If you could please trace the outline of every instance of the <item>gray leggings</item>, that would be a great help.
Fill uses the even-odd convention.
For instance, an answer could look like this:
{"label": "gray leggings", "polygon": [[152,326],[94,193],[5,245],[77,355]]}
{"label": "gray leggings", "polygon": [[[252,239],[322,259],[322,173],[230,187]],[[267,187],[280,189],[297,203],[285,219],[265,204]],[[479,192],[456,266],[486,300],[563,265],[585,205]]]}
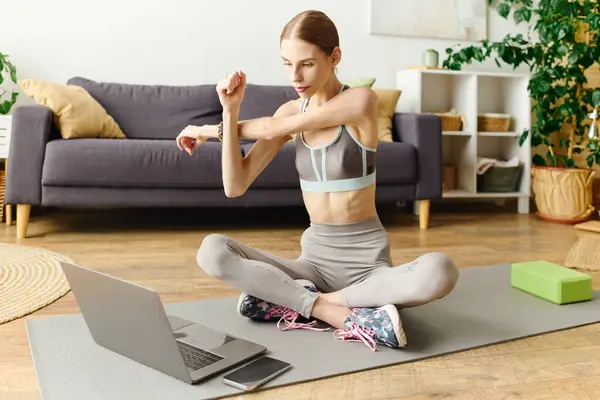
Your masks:
{"label": "gray leggings", "polygon": [[210,234],[204,238],[197,254],[197,263],[209,275],[225,282],[241,291],[266,301],[295,310],[308,319],[318,295],[295,283],[294,279],[307,279],[314,283],[320,292],[326,293],[340,291],[340,299],[346,307],[376,307],[391,303],[401,308],[418,306],[443,297],[454,289],[459,274],[451,259],[443,253],[433,252],[422,255],[413,261],[396,267],[392,265],[388,235],[377,216],[360,222],[344,224],[325,224],[312,222],[302,235],[300,256],[295,259],[284,258],[264,251],[258,250],[222,234]]}

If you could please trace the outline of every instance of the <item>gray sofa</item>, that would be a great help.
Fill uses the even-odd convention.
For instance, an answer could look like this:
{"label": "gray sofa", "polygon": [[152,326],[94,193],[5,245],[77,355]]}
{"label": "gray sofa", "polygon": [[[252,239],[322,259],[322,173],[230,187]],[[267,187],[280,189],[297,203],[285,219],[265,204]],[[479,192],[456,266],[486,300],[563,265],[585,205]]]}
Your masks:
{"label": "gray sofa", "polygon": [[[52,110],[42,105],[23,105],[15,107],[6,192],[6,204],[17,205],[17,238],[26,237],[31,206],[76,207],[261,207],[302,205],[302,198],[294,162],[294,150],[291,143],[286,144],[273,161],[256,180],[244,195],[236,198],[227,198],[223,190],[221,176],[221,144],[216,140],[209,140],[191,156],[177,149],[174,139],[186,125],[217,124],[223,112],[213,85],[180,86],[140,85],[99,82],[75,76],[67,82],[85,88],[119,124],[128,139],[62,139],[53,122]],[[396,113],[393,119],[394,143],[381,142],[378,148],[376,202],[380,204],[402,201],[419,201],[421,229],[428,226],[429,200],[442,197],[442,180],[441,121],[437,116]],[[292,87],[248,84],[245,98],[240,111],[240,120],[271,116],[280,105],[298,96]],[[252,146],[252,141],[241,140],[240,153],[245,155]]]}

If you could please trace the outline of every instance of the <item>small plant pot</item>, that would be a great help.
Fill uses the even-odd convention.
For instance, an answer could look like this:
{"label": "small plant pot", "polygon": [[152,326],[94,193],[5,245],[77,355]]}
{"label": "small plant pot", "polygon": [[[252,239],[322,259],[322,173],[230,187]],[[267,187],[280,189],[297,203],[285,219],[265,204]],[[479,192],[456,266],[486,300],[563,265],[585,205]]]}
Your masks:
{"label": "small plant pot", "polygon": [[591,169],[548,167],[532,166],[532,187],[538,216],[544,220],[559,223],[574,224],[589,220],[593,217],[595,209],[593,202],[593,195],[592,188],[595,171]]}

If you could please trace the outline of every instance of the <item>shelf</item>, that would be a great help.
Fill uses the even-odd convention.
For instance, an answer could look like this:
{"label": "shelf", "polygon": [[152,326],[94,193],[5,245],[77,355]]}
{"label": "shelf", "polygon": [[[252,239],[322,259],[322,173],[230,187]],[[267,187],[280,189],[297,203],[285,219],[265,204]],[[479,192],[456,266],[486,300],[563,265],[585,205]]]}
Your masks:
{"label": "shelf", "polygon": [[459,131],[442,131],[442,135],[447,136],[471,136],[472,134],[471,132]]}
{"label": "shelf", "polygon": [[477,142],[477,157],[493,158],[498,160],[505,161],[514,157],[517,156],[521,161],[526,162],[531,150],[526,145],[520,146],[517,136],[479,135]]}
{"label": "shelf", "polygon": [[445,198],[460,198],[471,197],[475,194],[464,190],[457,189],[453,189],[455,190],[450,190],[446,192],[443,192],[442,196]]}
{"label": "shelf", "polygon": [[10,134],[12,122],[12,115],[2,115],[0,118],[0,159],[7,159],[9,151],[10,145]]}
{"label": "shelf", "polygon": [[446,135],[442,137],[442,157],[443,165],[447,167],[451,166],[455,168],[454,179],[456,188],[468,192],[474,192],[476,188],[474,155],[476,151],[476,143],[472,134],[455,135]]}
{"label": "shelf", "polygon": [[[454,110],[463,117],[463,125],[460,131],[442,131],[442,162],[445,167],[453,167],[454,171],[448,169],[444,170],[444,181],[453,186],[455,190],[444,192],[442,198],[476,199],[481,198],[517,198],[519,205],[517,210],[521,213],[528,213],[529,209],[531,157],[530,136],[520,145],[521,132],[531,127],[531,102],[528,91],[529,74],[523,73],[492,71],[455,71],[435,69],[436,70],[405,70],[396,72],[396,88],[402,90],[402,95],[396,106],[396,112],[419,113],[442,113]],[[480,157],[496,159],[506,161],[516,157],[523,166],[520,185],[515,192],[499,193],[477,192],[477,162]],[[478,116],[487,113],[511,115],[507,132],[484,132],[478,125]]]}
{"label": "shelf", "polygon": [[518,138],[521,134],[517,132],[478,132],[478,136],[485,137],[511,137]]}
{"label": "shelf", "polygon": [[[528,80],[520,75],[510,76],[499,76],[478,76],[477,83],[477,114],[492,113],[506,114],[510,115],[510,132],[522,132],[524,128],[528,127],[530,123],[531,111],[529,96],[527,88]],[[496,136],[507,136],[505,134]]]}
{"label": "shelf", "polygon": [[529,197],[528,193],[516,192],[471,192],[459,189],[455,189],[443,193],[443,198],[510,198]]}
{"label": "shelf", "polygon": [[[503,137],[518,138],[521,134],[518,132],[477,132],[477,135],[481,137]],[[468,131],[442,131],[442,135],[447,136],[470,136],[474,134]]]}
{"label": "shelf", "polygon": [[526,73],[512,72],[484,71],[455,70],[439,69],[414,69],[411,71],[419,72],[424,74],[439,75],[464,75],[482,77],[489,77],[496,78],[494,77],[504,78],[502,77],[511,78],[529,78],[530,74]]}
{"label": "shelf", "polygon": [[509,198],[524,197],[528,197],[530,196],[526,193],[518,192],[478,192],[473,195],[478,198]]}

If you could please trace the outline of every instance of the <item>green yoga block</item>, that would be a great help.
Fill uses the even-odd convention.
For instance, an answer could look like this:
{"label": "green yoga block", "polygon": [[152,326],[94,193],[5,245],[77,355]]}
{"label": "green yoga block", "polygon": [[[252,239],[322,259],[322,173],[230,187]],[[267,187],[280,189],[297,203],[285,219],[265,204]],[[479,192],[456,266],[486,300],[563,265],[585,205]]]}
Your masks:
{"label": "green yoga block", "polygon": [[562,266],[541,260],[531,262],[515,263],[511,265],[511,285],[516,288],[557,304],[565,304],[591,300],[592,298],[592,281],[591,276]]}

